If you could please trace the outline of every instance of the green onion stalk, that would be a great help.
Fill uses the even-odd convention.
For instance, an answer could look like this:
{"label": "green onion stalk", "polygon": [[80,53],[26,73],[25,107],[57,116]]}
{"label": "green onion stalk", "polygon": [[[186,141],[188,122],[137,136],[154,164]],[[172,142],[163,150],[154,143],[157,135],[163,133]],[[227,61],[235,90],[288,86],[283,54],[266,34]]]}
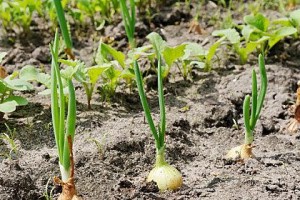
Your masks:
{"label": "green onion stalk", "polygon": [[141,102],[145,115],[147,121],[150,127],[151,132],[155,140],[156,152],[156,157],[155,166],[150,172],[147,178],[147,183],[152,181],[156,182],[158,187],[161,191],[178,189],[182,184],[183,182],[181,173],[175,168],[168,164],[165,159],[165,140],[166,120],[165,103],[164,98],[163,87],[162,74],[161,57],[162,56],[158,55],[158,92],[160,115],[160,123],[156,129],[151,115],[149,106],[147,101],[145,92],[144,90],[142,78],[138,63],[135,59],[134,64],[134,69],[136,77],[136,81]]}
{"label": "green onion stalk", "polygon": [[50,47],[51,52],[52,56],[51,71],[51,107],[53,128],[58,151],[60,171],[61,173],[61,180],[55,176],[54,181],[56,183],[62,185],[63,189],[62,193],[59,198],[59,200],[77,199],[77,194],[74,182],[74,163],[73,159],[72,146],[75,132],[76,116],[76,103],[75,92],[71,77],[67,79],[68,83],[69,96],[68,99],[67,118],[65,119],[66,108],[65,105],[65,98],[63,89],[62,78],[60,73],[58,61],[59,41],[58,32],[56,32],[54,43]]}
{"label": "green onion stalk", "polygon": [[[254,69],[252,71],[252,97],[246,95],[243,105],[243,114],[245,129],[245,135],[244,144],[231,149],[227,154],[226,158],[234,160],[241,160],[253,157],[252,148],[253,148],[252,144],[254,140],[254,131],[256,123],[259,118],[265,97],[267,89],[267,77],[264,60],[264,57],[261,53],[259,56],[259,68],[261,80],[260,90],[258,95],[257,82],[257,77],[256,73]],[[252,100],[251,108],[250,107],[250,101]],[[252,110],[250,114],[250,109]]]}
{"label": "green onion stalk", "polygon": [[[72,81],[72,77],[66,77],[67,81],[69,94],[68,99],[67,118],[65,121],[65,101],[64,90],[58,62],[59,40],[58,31],[56,31],[55,37],[53,45],[50,45],[51,55],[52,53],[51,74],[51,105],[52,119],[54,130],[55,138],[58,150],[60,171],[61,173],[61,180],[55,176],[54,182],[62,186],[62,192],[58,199],[61,200],[75,200],[80,199],[77,195],[74,180],[74,171],[73,148],[73,143],[75,131],[76,121],[76,104],[75,91],[74,86]],[[71,59],[75,59],[74,55],[72,51],[72,46],[73,48],[71,37],[68,28],[63,9],[60,0],[53,0],[55,6],[60,27],[66,47],[65,52]]]}
{"label": "green onion stalk", "polygon": [[63,38],[66,46],[65,52],[73,61],[75,58],[75,57],[72,51],[73,45],[70,34],[69,32],[67,23],[65,17],[63,8],[61,2],[61,0],[53,0],[55,7],[59,24],[60,25],[60,29],[62,33]]}
{"label": "green onion stalk", "polygon": [[135,25],[136,21],[135,2],[134,0],[130,0],[130,10],[128,9],[126,4],[126,0],[120,0],[120,4],[122,16],[126,34],[128,39],[129,44],[131,49],[135,48],[136,44],[135,43],[134,32],[135,34]]}

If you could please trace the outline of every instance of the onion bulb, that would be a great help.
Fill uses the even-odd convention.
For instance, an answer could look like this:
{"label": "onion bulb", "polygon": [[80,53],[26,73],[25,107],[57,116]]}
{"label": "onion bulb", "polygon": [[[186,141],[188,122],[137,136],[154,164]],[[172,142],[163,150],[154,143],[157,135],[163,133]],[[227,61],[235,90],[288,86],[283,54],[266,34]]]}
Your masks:
{"label": "onion bulb", "polygon": [[251,144],[244,144],[233,148],[229,151],[225,157],[228,160],[242,160],[250,158],[254,156],[252,152],[252,148]]}
{"label": "onion bulb", "polygon": [[165,164],[157,166],[151,170],[147,178],[147,182],[151,182],[152,181],[156,182],[158,187],[160,191],[173,190],[175,190],[181,187],[183,182],[182,176],[180,172],[177,169],[166,163]]}

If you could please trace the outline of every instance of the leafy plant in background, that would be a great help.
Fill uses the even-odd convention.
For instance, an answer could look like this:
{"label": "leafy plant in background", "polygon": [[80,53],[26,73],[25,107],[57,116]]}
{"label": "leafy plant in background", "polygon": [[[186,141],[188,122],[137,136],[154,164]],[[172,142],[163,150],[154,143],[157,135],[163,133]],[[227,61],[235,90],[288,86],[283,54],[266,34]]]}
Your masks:
{"label": "leafy plant in background", "polygon": [[[212,60],[215,54],[217,49],[220,45],[223,39],[217,41],[206,50],[200,45],[196,43],[191,43],[187,42],[173,47],[169,46],[162,38],[158,33],[152,32],[147,37],[152,45],[159,47],[159,52],[160,52],[165,63],[162,68],[163,72],[162,74],[163,78],[167,77],[174,63],[176,63],[184,79],[186,80],[193,67],[201,68],[206,71],[210,71],[212,66]],[[155,54],[148,54],[148,58],[153,61],[150,63],[154,63]]]}
{"label": "leafy plant in background", "polygon": [[160,53],[160,46],[154,46],[155,50],[158,60],[158,90],[159,102],[160,116],[160,120],[157,130],[153,121],[148,103],[147,102],[145,91],[144,91],[142,78],[139,67],[137,61],[134,62],[134,69],[136,77],[136,81],[140,98],[145,114],[145,116],[150,127],[150,129],[155,140],[156,152],[156,157],[155,166],[150,172],[147,178],[148,183],[149,182],[153,181],[157,183],[158,188],[162,191],[169,190],[173,190],[177,189],[181,186],[183,181],[181,173],[175,168],[168,164],[165,160],[165,136],[166,122],[165,103],[163,89],[163,81],[162,73],[163,73],[162,69]]}
{"label": "leafy plant in background", "polygon": [[240,34],[236,29],[231,29],[217,30],[212,33],[213,36],[217,36],[225,38],[229,41],[233,48],[240,57],[241,64],[245,64],[247,62],[249,54],[257,50],[262,53],[266,53],[276,44],[282,39],[288,36],[295,34],[297,31],[294,27],[290,26],[283,26],[277,21],[272,22],[260,13],[253,15],[248,15],[244,17],[244,21],[246,24],[242,26],[241,32],[242,36]]}
{"label": "leafy plant in background", "polygon": [[[95,58],[95,62],[100,66],[108,66],[108,69],[104,71],[102,75],[103,83],[101,90],[102,100],[109,100],[115,93],[116,88],[122,79],[126,82],[130,89],[134,82],[134,74],[132,65],[133,61],[130,56],[126,57],[127,56],[123,53],[102,42],[100,42],[98,50]],[[131,54],[129,51],[129,55]]]}
{"label": "leafy plant in background", "polygon": [[85,63],[82,62],[78,60],[72,61],[74,60],[66,60],[60,59],[59,61],[64,64],[70,67],[65,70],[70,72],[66,74],[69,74],[75,78],[76,80],[82,84],[86,94],[87,98],[87,100],[88,108],[91,109],[91,101],[94,90],[94,89],[99,78],[103,73],[104,72],[112,66],[106,65],[97,65],[90,67],[86,67]]}
{"label": "leafy plant in background", "polygon": [[41,15],[43,13],[42,10],[42,1],[28,0],[17,0],[13,1],[7,0],[2,0],[0,3],[1,3],[0,10],[0,19],[4,28],[7,32],[10,31],[16,31],[15,28],[18,28],[20,32],[27,33],[29,32],[29,28],[32,20],[33,13],[36,12]]}
{"label": "leafy plant in background", "polygon": [[[259,118],[260,114],[263,104],[267,89],[267,77],[264,60],[264,55],[263,57],[260,53],[259,58],[259,67],[261,79],[261,84],[259,93],[258,95],[257,88],[257,80],[256,73],[254,69],[252,71],[252,96],[246,95],[243,106],[243,113],[245,129],[245,139],[244,144],[231,149],[226,156],[227,159],[237,160],[241,160],[253,157],[252,148],[253,148],[252,144],[254,140],[254,131],[256,123]],[[252,100],[251,113],[250,112],[250,99]]]}
{"label": "leafy plant in background", "polygon": [[248,41],[255,41],[260,39],[263,37],[267,37],[268,39],[267,46],[262,50],[268,50],[270,49],[277,43],[282,39],[288,36],[295,34],[298,30],[293,27],[286,27],[278,26],[272,22],[260,13],[255,14],[257,15],[248,15],[244,17],[244,20],[247,25],[245,26],[249,28],[244,29],[244,31],[243,35],[245,36],[247,42]]}
{"label": "leafy plant in background", "polygon": [[[28,103],[28,101],[24,98],[20,96],[14,94],[15,91],[22,91],[31,90],[34,88],[31,84],[24,80],[18,78],[19,73],[16,71],[12,74],[11,75],[7,75],[4,68],[1,67],[0,69],[3,70],[0,77],[0,121],[3,117],[4,113],[7,113],[15,111],[17,106],[21,106],[29,104]],[[0,55],[0,63],[5,55],[5,52]]]}
{"label": "leafy plant in background", "polygon": [[263,37],[258,40],[254,41],[245,41],[245,38],[240,36],[237,30],[233,29],[226,29],[222,30],[217,30],[212,33],[213,36],[217,36],[221,37],[222,40],[228,40],[230,45],[232,45],[233,48],[235,52],[239,55],[241,64],[245,64],[247,62],[249,55],[250,54],[256,50],[259,49],[263,48],[263,47],[268,39],[268,37]]}
{"label": "leafy plant in background", "polygon": [[282,18],[276,19],[273,22],[273,24],[278,25],[280,25],[284,27],[295,27],[297,29],[297,33],[299,34],[300,28],[300,9],[299,9],[292,11],[288,13],[287,12],[287,16]]}

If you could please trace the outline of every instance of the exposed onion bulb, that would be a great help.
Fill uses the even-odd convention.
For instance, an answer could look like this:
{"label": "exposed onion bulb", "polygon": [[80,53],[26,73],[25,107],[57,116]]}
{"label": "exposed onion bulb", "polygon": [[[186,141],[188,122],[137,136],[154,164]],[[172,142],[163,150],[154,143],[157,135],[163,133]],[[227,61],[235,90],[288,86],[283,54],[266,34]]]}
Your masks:
{"label": "exposed onion bulb", "polygon": [[150,172],[147,178],[147,182],[151,182],[152,181],[156,182],[158,187],[160,191],[173,190],[175,190],[181,187],[183,182],[182,176],[180,172],[177,169],[166,163],[165,164],[157,166],[153,169]]}
{"label": "exposed onion bulb", "polygon": [[254,156],[252,152],[252,148],[251,144],[244,144],[233,148],[229,151],[225,157],[228,160],[242,160],[250,158]]}

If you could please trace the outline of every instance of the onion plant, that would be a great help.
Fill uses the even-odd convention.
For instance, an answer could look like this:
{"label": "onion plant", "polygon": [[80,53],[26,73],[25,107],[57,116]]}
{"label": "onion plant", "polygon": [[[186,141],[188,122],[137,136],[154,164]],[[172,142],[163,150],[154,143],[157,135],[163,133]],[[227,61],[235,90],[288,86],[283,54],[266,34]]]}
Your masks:
{"label": "onion plant", "polygon": [[74,166],[72,148],[73,141],[75,132],[76,112],[76,107],[75,92],[71,77],[68,78],[68,88],[69,92],[68,101],[68,108],[67,119],[65,119],[65,114],[66,110],[65,105],[65,99],[61,74],[59,69],[58,58],[58,52],[59,42],[58,33],[56,32],[54,43],[50,47],[51,52],[52,56],[51,71],[51,107],[53,128],[58,151],[59,163],[61,175],[61,180],[56,177],[54,179],[55,183],[62,185],[63,189],[62,193],[59,198],[61,200],[65,200],[75,198],[77,193],[75,188],[74,179]]}
{"label": "onion plant", "polygon": [[[260,54],[259,57],[259,68],[261,79],[261,83],[259,95],[257,89],[257,78],[255,70],[253,68],[252,75],[252,97],[246,95],[243,105],[243,113],[245,128],[245,137],[244,144],[231,149],[228,153],[226,157],[234,160],[241,159],[241,160],[253,157],[252,148],[253,148],[252,144],[254,140],[254,134],[253,134],[255,127],[256,123],[259,118],[262,107],[267,89],[267,77],[264,60],[264,56]],[[251,109],[251,114],[250,111],[250,99],[252,100]]]}
{"label": "onion plant", "polygon": [[[73,76],[73,72],[63,78],[67,79],[68,87],[68,93],[69,91],[68,100],[67,118],[65,121],[65,105],[64,86],[63,86],[61,73],[59,69],[58,59],[59,49],[59,41],[58,32],[56,31],[54,42],[50,47],[52,57],[51,70],[51,107],[53,127],[55,136],[55,140],[57,145],[59,158],[59,163],[62,181],[58,177],[53,178],[55,183],[61,185],[63,189],[61,194],[58,200],[75,200],[79,199],[75,186],[74,180],[74,176],[73,145],[74,136],[75,132],[76,118],[76,104],[75,91],[72,80]],[[74,56],[72,52],[72,41],[68,30],[67,25],[62,7],[60,0],[53,0],[54,2],[60,27],[66,46],[65,53],[72,59],[74,59]]]}
{"label": "onion plant", "polygon": [[150,127],[150,129],[155,140],[156,152],[156,159],[155,166],[150,172],[147,178],[147,182],[153,181],[157,183],[158,188],[162,191],[169,190],[173,190],[177,189],[181,186],[183,181],[181,173],[175,168],[168,164],[165,159],[165,139],[166,121],[165,102],[164,100],[162,70],[161,61],[161,57],[157,50],[158,56],[158,89],[160,116],[160,122],[157,129],[155,126],[151,115],[149,106],[147,101],[145,92],[144,90],[142,78],[138,63],[136,60],[134,63],[134,69],[136,77],[136,81],[141,102],[142,106],[144,110],[145,116]]}
{"label": "onion plant", "polygon": [[120,0],[120,4],[123,21],[127,37],[129,42],[130,48],[135,48],[135,38],[134,40],[135,26],[136,19],[135,16],[135,2],[134,0],[130,0],[130,13],[129,10],[126,4],[126,0]]}

